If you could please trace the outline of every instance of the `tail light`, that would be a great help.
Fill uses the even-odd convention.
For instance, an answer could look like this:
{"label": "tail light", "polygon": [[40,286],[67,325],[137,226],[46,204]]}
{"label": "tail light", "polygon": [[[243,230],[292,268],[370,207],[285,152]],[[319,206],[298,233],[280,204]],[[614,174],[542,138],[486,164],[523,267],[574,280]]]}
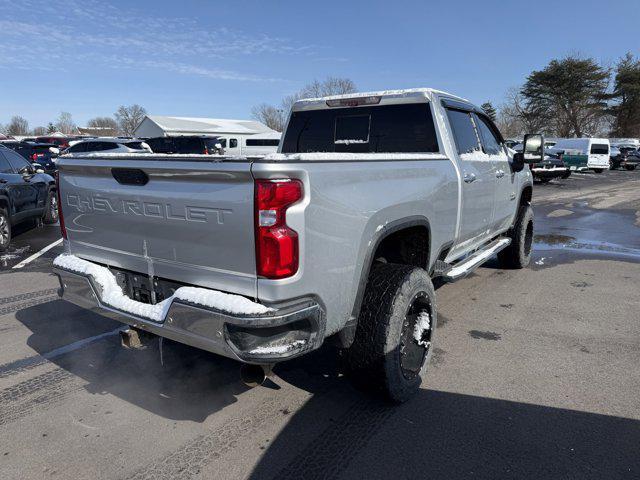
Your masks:
{"label": "tail light", "polygon": [[63,213],[61,198],[60,186],[59,175],[59,171],[55,171],[56,190],[57,200],[58,216],[61,232],[63,239],[67,240],[67,234],[64,220]]}
{"label": "tail light", "polygon": [[286,224],[286,209],[301,199],[303,193],[302,182],[298,180],[284,179],[280,180],[255,180],[256,264],[258,275],[270,279],[278,279],[292,276],[297,272],[299,261],[299,245],[297,233]]}

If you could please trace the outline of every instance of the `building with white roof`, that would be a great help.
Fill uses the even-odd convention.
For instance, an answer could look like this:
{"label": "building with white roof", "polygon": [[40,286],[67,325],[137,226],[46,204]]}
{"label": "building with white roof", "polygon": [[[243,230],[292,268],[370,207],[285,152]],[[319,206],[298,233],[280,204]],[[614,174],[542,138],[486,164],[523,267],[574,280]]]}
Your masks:
{"label": "building with white roof", "polygon": [[151,137],[170,136],[193,135],[250,135],[270,133],[275,132],[265,125],[257,121],[251,120],[218,119],[208,118],[180,117],[166,116],[147,115],[138,126],[133,134],[137,137]]}

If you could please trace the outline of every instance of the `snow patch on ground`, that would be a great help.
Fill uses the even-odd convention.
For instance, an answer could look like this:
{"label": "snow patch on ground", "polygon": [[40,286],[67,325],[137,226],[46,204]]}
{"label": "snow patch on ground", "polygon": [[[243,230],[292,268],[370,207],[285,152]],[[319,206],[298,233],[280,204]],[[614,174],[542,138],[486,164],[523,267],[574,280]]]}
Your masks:
{"label": "snow patch on ground", "polygon": [[430,330],[431,325],[431,321],[429,313],[423,310],[418,316],[414,329],[413,336],[418,344],[427,347],[431,342],[423,340],[424,334]]}
{"label": "snow patch on ground", "polygon": [[543,257],[541,258],[537,261],[534,263],[537,265],[544,265],[544,261],[546,257]]}
{"label": "snow patch on ground", "polygon": [[283,354],[293,350],[306,344],[306,340],[297,340],[289,344],[270,346],[266,346],[258,347],[248,352],[254,354],[261,354],[265,355],[274,354]]}
{"label": "snow patch on ground", "polygon": [[92,277],[94,281],[101,289],[101,302],[122,311],[158,322],[163,321],[174,299],[178,299],[203,306],[234,314],[263,314],[274,310],[241,296],[198,287],[179,287],[172,296],[154,305],[147,304],[133,300],[125,295],[111,272],[106,268],[69,254],[63,254],[56,257],[53,263],[57,267]]}

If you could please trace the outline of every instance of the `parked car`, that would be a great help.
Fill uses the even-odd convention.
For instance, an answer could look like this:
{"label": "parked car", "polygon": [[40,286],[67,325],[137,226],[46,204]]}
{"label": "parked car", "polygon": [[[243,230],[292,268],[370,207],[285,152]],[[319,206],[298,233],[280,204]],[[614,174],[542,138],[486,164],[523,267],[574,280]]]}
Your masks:
{"label": "parked car", "polygon": [[62,232],[67,252],[54,260],[54,271],[60,278],[60,294],[65,299],[131,326],[122,334],[125,345],[141,345],[152,333],[242,361],[245,381],[259,383],[272,364],[314,351],[326,341],[342,349],[346,372],[357,383],[380,392],[398,403],[416,393],[436,340],[437,311],[432,277],[451,282],[463,278],[496,253],[505,268],[524,268],[530,263],[533,237],[532,174],[524,162],[540,163],[543,153],[542,135],[527,135],[523,152],[510,157],[500,132],[481,109],[460,98],[431,88],[356,94],[295,102],[278,153],[254,158],[224,157],[215,162],[201,162],[198,157],[181,156],[158,163],[153,156],[104,157],[88,172],[83,157],[62,157],[59,163]]}
{"label": "parked car", "polygon": [[69,154],[100,152],[111,153],[152,153],[150,147],[143,141],[138,139],[115,137],[100,137],[96,138],[91,138],[82,140],[72,141],[67,149],[62,153]]}
{"label": "parked car", "polygon": [[542,162],[530,164],[530,166],[534,179],[542,183],[547,183],[553,179],[559,178],[566,179],[571,175],[571,170],[558,155],[551,154],[545,156]]}
{"label": "parked car", "polygon": [[56,223],[58,219],[57,197],[54,178],[38,169],[16,152],[0,144],[0,252],[4,251],[9,247],[12,236],[12,227],[18,223],[35,218],[41,219],[48,224]]}
{"label": "parked car", "polygon": [[[610,169],[610,155],[609,151],[610,147],[609,140],[604,138],[561,138],[557,140],[557,143],[548,150],[554,153],[566,153],[570,150],[572,155],[586,156],[586,168],[592,170],[597,173],[601,173],[606,169]],[[574,169],[579,169],[578,165],[570,165]],[[575,159],[576,162],[582,163],[583,159]],[[567,161],[563,155],[563,160]]]}
{"label": "parked car", "polygon": [[183,136],[157,137],[146,139],[145,142],[150,148],[153,153],[172,154],[193,154],[220,155],[224,153],[223,145],[224,139],[214,136],[196,135],[198,136]]}
{"label": "parked car", "polygon": [[614,170],[623,167],[627,170],[635,170],[638,164],[638,149],[633,145],[621,145],[611,147],[610,162],[610,169]]}
{"label": "parked car", "polygon": [[43,144],[23,141],[21,142],[3,142],[4,145],[15,151],[33,164],[36,169],[41,168],[47,173],[53,175],[56,170],[56,160],[60,152],[55,144]]}

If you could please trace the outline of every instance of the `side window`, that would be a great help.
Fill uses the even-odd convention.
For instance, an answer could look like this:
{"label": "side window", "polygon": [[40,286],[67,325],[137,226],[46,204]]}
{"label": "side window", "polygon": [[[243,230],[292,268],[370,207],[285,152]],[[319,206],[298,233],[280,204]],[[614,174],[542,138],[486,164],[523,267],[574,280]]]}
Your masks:
{"label": "side window", "polygon": [[72,153],[86,152],[87,142],[83,142],[72,146],[69,148],[69,152]]}
{"label": "side window", "polygon": [[9,174],[14,173],[8,161],[3,154],[3,151],[0,151],[0,173],[7,174]]}
{"label": "side window", "polygon": [[236,148],[238,145],[238,140],[236,139],[229,139],[229,148]]}
{"label": "side window", "polygon": [[479,131],[484,152],[489,155],[495,155],[500,154],[502,150],[498,139],[492,129],[487,122],[487,120],[481,116],[477,115],[474,115],[474,118]]}
{"label": "side window", "polygon": [[116,143],[112,142],[98,142],[96,146],[96,150],[102,151],[113,150],[119,148],[120,145]]}
{"label": "side window", "polygon": [[218,138],[217,144],[218,143],[220,144],[222,148],[226,148],[227,144],[227,140],[224,138]]}
{"label": "side window", "polygon": [[470,113],[464,111],[449,109],[447,109],[448,116],[453,132],[457,148],[459,154],[471,153],[480,150],[478,139],[475,128],[472,122]]}
{"label": "side window", "polygon": [[25,167],[29,167],[32,165],[20,155],[12,151],[4,151],[4,156],[7,158],[13,169],[16,172]]}

